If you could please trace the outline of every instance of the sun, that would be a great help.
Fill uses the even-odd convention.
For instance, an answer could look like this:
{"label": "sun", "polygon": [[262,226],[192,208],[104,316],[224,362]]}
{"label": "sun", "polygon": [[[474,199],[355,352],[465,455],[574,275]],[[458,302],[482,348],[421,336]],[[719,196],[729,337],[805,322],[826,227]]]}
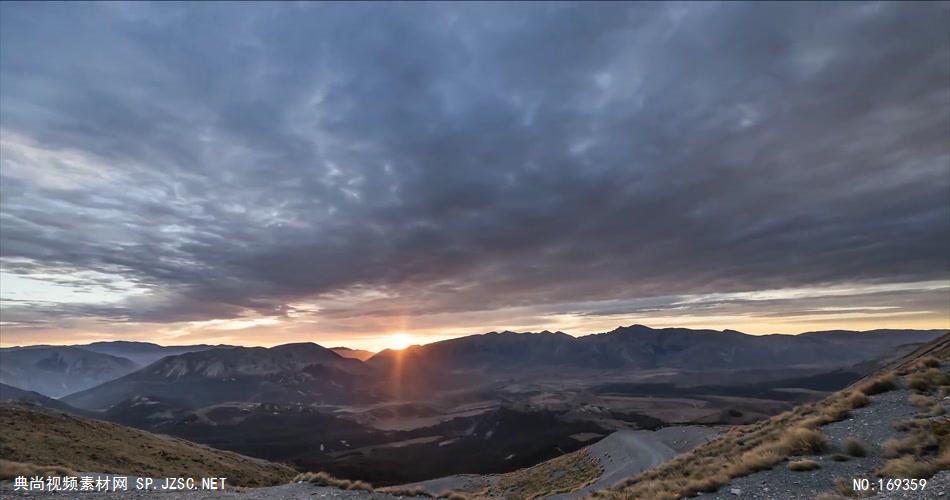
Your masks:
{"label": "sun", "polygon": [[404,349],[408,347],[413,344],[414,337],[411,334],[403,332],[399,332],[390,334],[388,343],[390,348],[395,349]]}

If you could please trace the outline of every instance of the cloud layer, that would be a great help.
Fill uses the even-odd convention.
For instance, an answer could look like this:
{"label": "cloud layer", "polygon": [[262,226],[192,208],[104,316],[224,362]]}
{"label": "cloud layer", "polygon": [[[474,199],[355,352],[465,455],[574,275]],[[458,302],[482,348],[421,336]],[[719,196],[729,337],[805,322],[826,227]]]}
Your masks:
{"label": "cloud layer", "polygon": [[[373,318],[413,318],[434,328],[470,314],[505,324],[505,311],[520,310],[529,316],[641,314],[644,304],[681,312],[694,298],[768,290],[853,288],[851,307],[899,307],[947,324],[950,269],[950,53],[947,4],[384,4],[220,5],[4,3],[0,8],[0,113],[2,173],[2,257],[5,335],[23,329],[57,327],[67,336],[77,321],[168,325],[249,317],[305,321],[319,331],[365,331],[380,327]],[[875,285],[927,283],[876,291]],[[730,315],[748,311],[732,300]]]}

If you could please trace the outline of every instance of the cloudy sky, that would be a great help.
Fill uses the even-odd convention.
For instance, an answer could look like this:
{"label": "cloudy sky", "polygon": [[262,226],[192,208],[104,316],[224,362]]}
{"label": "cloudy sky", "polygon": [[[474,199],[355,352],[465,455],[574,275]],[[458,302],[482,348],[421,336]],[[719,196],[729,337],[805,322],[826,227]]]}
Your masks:
{"label": "cloudy sky", "polygon": [[410,338],[417,342],[493,330],[563,330],[578,336],[633,323],[787,333],[829,328],[950,328],[950,7],[946,4],[562,4],[41,4],[4,2],[0,7],[0,229],[2,344],[69,343],[121,338],[165,343],[224,342],[268,345],[303,340],[380,349]]}

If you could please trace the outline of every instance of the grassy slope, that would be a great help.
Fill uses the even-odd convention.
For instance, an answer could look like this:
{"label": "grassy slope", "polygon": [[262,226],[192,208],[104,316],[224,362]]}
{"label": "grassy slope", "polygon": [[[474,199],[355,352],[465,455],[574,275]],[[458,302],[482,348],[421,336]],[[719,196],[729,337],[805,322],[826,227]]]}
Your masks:
{"label": "grassy slope", "polygon": [[[911,384],[915,378],[939,377],[929,363],[950,361],[950,333],[887,365],[881,372],[858,382],[849,388],[834,394],[822,401],[801,406],[753,425],[735,427],[720,437],[677,457],[665,464],[647,471],[595,496],[602,498],[631,498],[674,499],[692,496],[700,492],[716,491],[732,479],[769,468],[812,447],[823,446],[819,426],[847,418],[849,410],[867,404],[866,395],[893,389],[898,374]],[[929,448],[917,447],[897,456],[889,464],[893,469],[925,476],[940,468],[950,466],[950,439],[945,428],[920,424],[914,442],[928,441]],[[925,392],[942,394],[949,391],[946,376],[930,385]]]}
{"label": "grassy slope", "polygon": [[[80,472],[114,473],[150,477],[227,477],[230,484],[242,486],[259,486],[286,483],[296,472],[289,467],[199,445],[191,442],[92,419],[88,419],[52,410],[46,410],[10,403],[0,403],[0,456],[9,461],[46,466],[59,466]],[[10,469],[11,463],[3,467]]]}

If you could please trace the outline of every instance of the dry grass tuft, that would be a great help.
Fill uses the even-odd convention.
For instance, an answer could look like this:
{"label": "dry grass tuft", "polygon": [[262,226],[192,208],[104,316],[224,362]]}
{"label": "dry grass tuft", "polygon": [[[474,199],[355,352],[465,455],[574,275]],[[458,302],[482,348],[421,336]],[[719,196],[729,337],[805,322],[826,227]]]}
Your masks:
{"label": "dry grass tuft", "polygon": [[924,459],[911,455],[907,455],[901,457],[890,459],[881,467],[877,471],[878,476],[890,478],[908,478],[925,479],[930,477],[940,468],[936,461]]}
{"label": "dry grass tuft", "polygon": [[769,469],[776,464],[783,460],[783,456],[776,450],[771,448],[758,448],[749,451],[740,456],[729,468],[728,472],[731,477],[741,477],[756,472]]}
{"label": "dry grass tuft", "polygon": [[801,460],[793,461],[788,463],[787,468],[792,471],[809,471],[819,469],[820,465],[816,461],[808,459]]}
{"label": "dry grass tuft", "polygon": [[950,385],[950,377],[945,373],[939,369],[935,368],[928,368],[928,369],[914,373],[908,376],[908,387],[919,392],[928,392],[942,386]]}
{"label": "dry grass tuft", "polygon": [[849,406],[853,409],[861,408],[867,406],[870,402],[868,395],[861,391],[856,391],[847,396],[846,400]]}
{"label": "dry grass tuft", "polygon": [[879,376],[862,384],[859,388],[860,391],[867,395],[875,395],[897,389],[897,385],[896,376],[891,373]]}
{"label": "dry grass tuft", "polygon": [[372,485],[363,481],[355,480],[340,479],[321,471],[322,472],[310,472],[298,474],[293,480],[293,482],[307,482],[323,486],[333,487],[346,490],[353,490],[374,491]]}
{"label": "dry grass tuft", "polygon": [[932,368],[940,368],[940,360],[933,356],[928,356],[920,359],[914,366],[919,369]]}
{"label": "dry grass tuft", "polygon": [[59,466],[40,466],[29,463],[17,462],[0,459],[0,480],[10,480],[20,476],[27,477],[44,476],[78,476],[78,473],[68,468]]}
{"label": "dry grass tuft", "polygon": [[900,439],[890,439],[881,445],[883,454],[890,459],[875,472],[881,477],[900,478],[928,478],[939,470],[950,470],[950,421],[945,419],[939,420],[919,419],[911,421],[909,433]]}
{"label": "dry grass tuft", "polygon": [[853,457],[862,457],[866,456],[867,452],[866,446],[860,441],[856,439],[852,438],[847,438],[843,443],[843,448],[847,454]]}
{"label": "dry grass tuft", "polygon": [[926,408],[933,404],[934,400],[930,397],[923,395],[919,394],[915,394],[910,397],[910,401],[912,405],[916,407],[921,409]]}
{"label": "dry grass tuft", "polygon": [[790,455],[795,455],[818,454],[824,451],[829,447],[827,439],[823,433],[814,429],[800,427],[796,427],[788,431],[781,440],[778,446],[779,449]]}
{"label": "dry grass tuft", "polygon": [[848,497],[856,496],[856,492],[853,490],[851,482],[843,478],[837,478],[835,481],[836,492],[841,496]]}

